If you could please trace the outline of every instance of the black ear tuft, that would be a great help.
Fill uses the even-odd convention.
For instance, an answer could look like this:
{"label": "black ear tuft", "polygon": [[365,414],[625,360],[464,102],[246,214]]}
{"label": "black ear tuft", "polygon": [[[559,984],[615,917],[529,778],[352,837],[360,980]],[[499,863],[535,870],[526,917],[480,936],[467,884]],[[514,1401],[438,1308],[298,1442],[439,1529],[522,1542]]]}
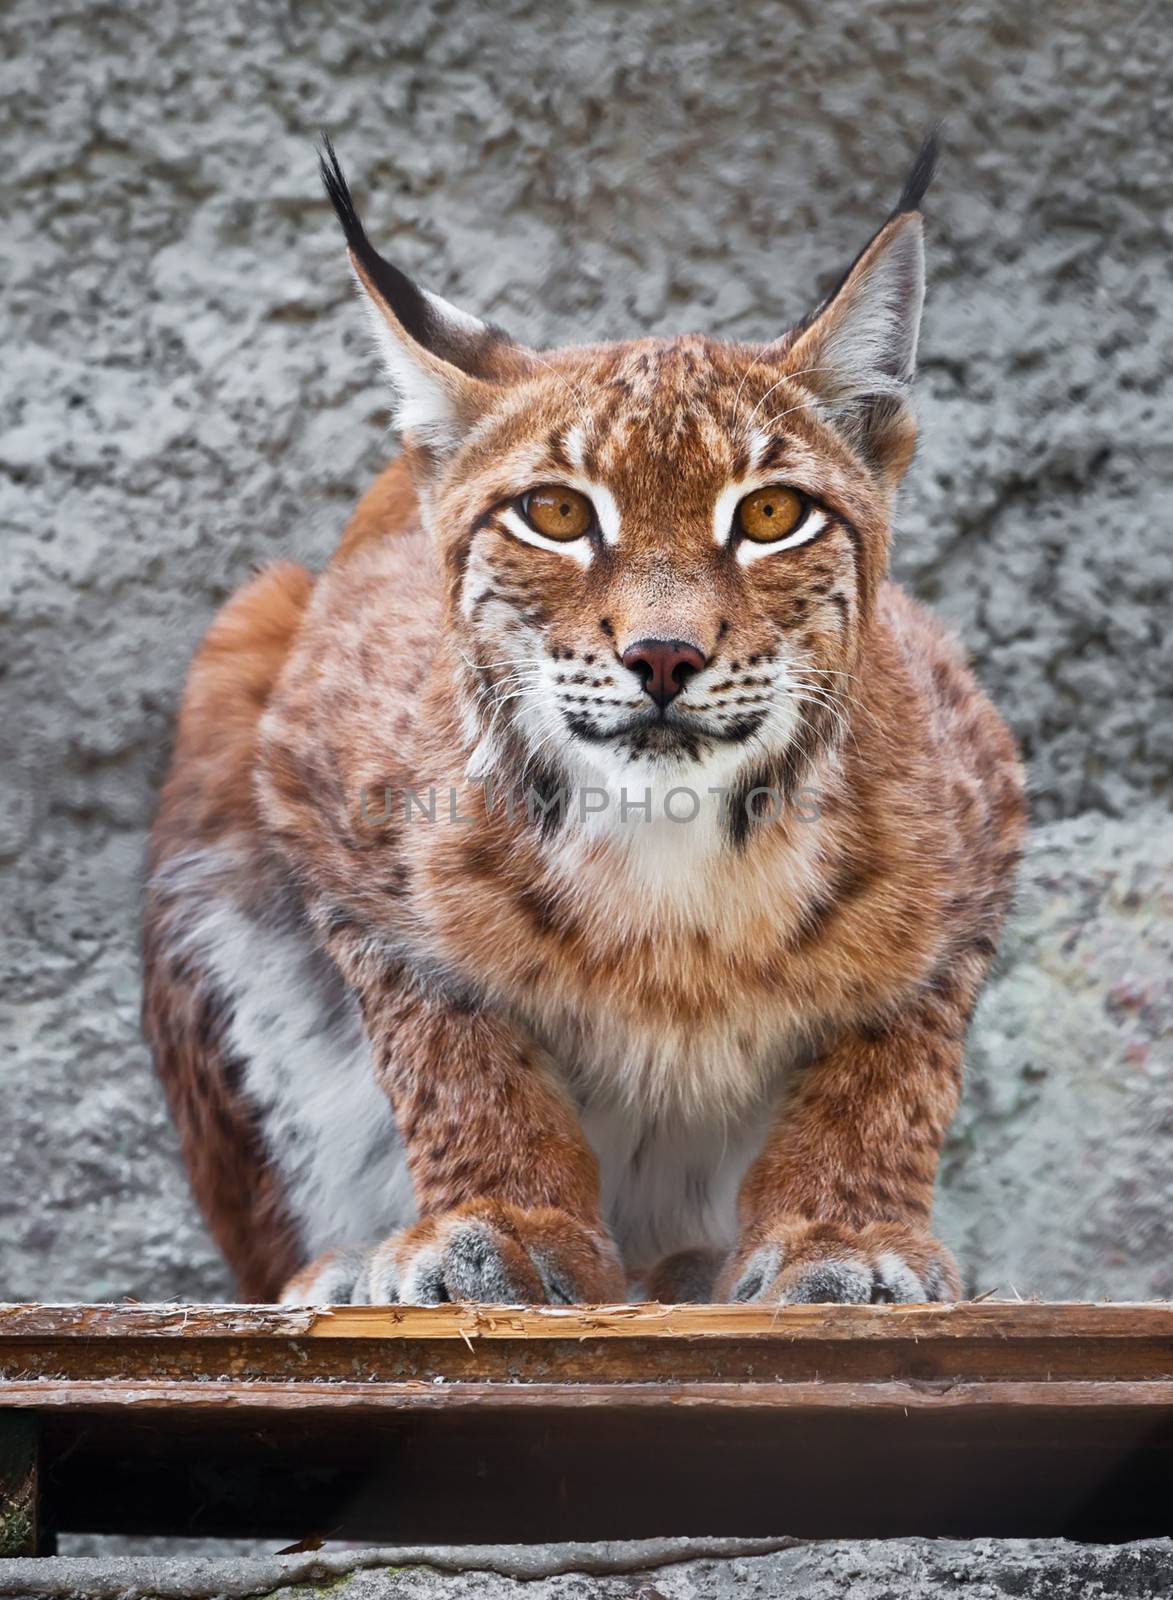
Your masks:
{"label": "black ear tuft", "polygon": [[328,197],[343,228],[348,244],[353,248],[360,240],[363,245],[367,244],[365,232],[356,211],[349,186],[330,138],[324,131],[320,136],[320,143],[318,153],[320,174]]}
{"label": "black ear tuft", "polygon": [[900,197],[892,214],[893,217],[920,210],[924,196],[933,179],[939,155],[939,137],[941,124],[937,123],[931,127],[907,175]]}
{"label": "black ear tuft", "polygon": [[410,336],[430,349],[437,333],[436,319],[424,295],[408,277],[381,256],[370,243],[356,209],[348,183],[329,136],[323,132],[319,152],[319,166],[324,187],[344,232],[348,248],[382,298]]}

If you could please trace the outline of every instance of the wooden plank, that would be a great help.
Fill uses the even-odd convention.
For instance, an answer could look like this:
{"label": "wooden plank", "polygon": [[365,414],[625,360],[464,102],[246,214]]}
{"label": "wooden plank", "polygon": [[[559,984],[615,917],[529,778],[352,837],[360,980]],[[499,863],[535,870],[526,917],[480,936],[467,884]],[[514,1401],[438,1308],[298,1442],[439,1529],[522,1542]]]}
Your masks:
{"label": "wooden plank", "polygon": [[336,1308],[324,1313],[238,1308],[0,1307],[0,1382],[51,1377],[74,1381],[216,1378],[391,1382],[619,1382],[984,1381],[1136,1381],[1173,1379],[1173,1306],[1059,1306],[984,1304],[949,1307],[798,1307],[765,1311],[752,1307],[635,1307],[529,1310],[475,1307],[401,1308]]}
{"label": "wooden plank", "polygon": [[927,1383],[869,1382],[603,1384],[399,1383],[212,1381],[202,1383],[110,1381],[95,1383],[44,1380],[32,1383],[6,1383],[1,1391],[4,1407],[45,1413],[78,1408],[92,1414],[175,1412],[193,1415],[231,1410],[249,1412],[260,1422],[268,1414],[284,1410],[303,1414],[412,1412],[553,1411],[619,1404],[631,1409],[696,1408],[751,1410],[782,1408],[795,1412],[932,1411],[938,1413],[979,1409],[1077,1414],[1095,1408],[1132,1414],[1147,1410],[1173,1417],[1173,1382],[1077,1382]]}
{"label": "wooden plank", "polygon": [[989,1302],[951,1307],[331,1308],[0,1306],[0,1408],[39,1421],[51,1520],[65,1531],[342,1538],[457,1542],[634,1537],[657,1533],[848,1535],[931,1534],[1135,1538],[1173,1531],[1173,1305],[1051,1305]]}
{"label": "wooden plank", "polygon": [[1173,1302],[1051,1303],[988,1300],[944,1305],[882,1306],[676,1306],[629,1304],[596,1307],[392,1306],[339,1306],[324,1308],[182,1305],[0,1305],[0,1339],[54,1337],[118,1338],[146,1334],[194,1339],[235,1335],[263,1338],[493,1339],[780,1338],[856,1341],[900,1336],[921,1339],[1019,1338],[1045,1336],[1131,1341],[1147,1338],[1173,1339]]}
{"label": "wooden plank", "polygon": [[985,1302],[948,1305],[763,1307],[743,1305],[700,1306],[622,1305],[595,1308],[567,1307],[509,1308],[483,1307],[337,1307],[316,1318],[308,1333],[317,1338],[449,1338],[467,1335],[476,1338],[598,1339],[602,1338],[737,1339],[861,1341],[901,1338],[942,1340],[1052,1336],[1122,1340],[1162,1337],[1173,1341],[1173,1305],[1163,1303],[1113,1304],[1036,1304],[1017,1302]]}
{"label": "wooden plank", "polygon": [[35,1555],[38,1548],[38,1448],[40,1429],[38,1420],[34,1415],[0,1409],[0,1558]]}

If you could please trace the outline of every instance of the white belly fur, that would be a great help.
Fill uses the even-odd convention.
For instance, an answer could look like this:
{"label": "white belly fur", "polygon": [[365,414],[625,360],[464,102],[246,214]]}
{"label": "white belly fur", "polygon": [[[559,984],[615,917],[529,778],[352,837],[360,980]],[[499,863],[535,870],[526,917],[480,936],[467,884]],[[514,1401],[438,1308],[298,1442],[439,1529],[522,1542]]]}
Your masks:
{"label": "white belly fur", "polygon": [[625,1108],[592,1106],[583,1113],[583,1127],[600,1163],[604,1213],[628,1270],[639,1274],[680,1249],[728,1249],[736,1238],[736,1200],[742,1177],[762,1144],[769,1121],[761,1114],[734,1125],[671,1126],[639,1121]]}

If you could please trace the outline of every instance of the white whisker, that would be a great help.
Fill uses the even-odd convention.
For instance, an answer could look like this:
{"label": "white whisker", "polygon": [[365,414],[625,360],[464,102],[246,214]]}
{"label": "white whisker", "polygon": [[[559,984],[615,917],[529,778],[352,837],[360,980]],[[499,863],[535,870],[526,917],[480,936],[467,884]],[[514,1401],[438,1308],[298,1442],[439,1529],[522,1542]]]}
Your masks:
{"label": "white whisker", "polygon": [[[783,383],[803,376],[831,370],[824,366],[815,366],[784,373],[761,397],[747,418],[746,429],[752,427],[754,418],[771,394]],[[789,415],[791,411],[800,408],[796,406],[790,408],[769,421],[763,427],[768,430],[781,416]]]}

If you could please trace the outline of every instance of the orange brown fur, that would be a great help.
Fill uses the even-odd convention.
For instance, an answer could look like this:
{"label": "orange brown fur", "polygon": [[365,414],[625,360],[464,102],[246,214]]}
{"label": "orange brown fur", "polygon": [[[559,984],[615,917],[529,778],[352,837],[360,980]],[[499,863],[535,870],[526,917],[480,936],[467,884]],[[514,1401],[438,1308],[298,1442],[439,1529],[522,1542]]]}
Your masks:
{"label": "orange brown fur", "polygon": [[417,518],[417,502],[407,458],[402,456],[391,462],[362,497],[347,527],[334,558],[335,562],[346,562],[361,550],[388,535],[411,527]]}
{"label": "orange brown fur", "polygon": [[[639,1273],[655,1291],[717,1279],[716,1293],[743,1298],[948,1298],[959,1291],[955,1265],[929,1229],[937,1156],[959,1092],[965,1030],[1003,918],[1023,829],[1022,777],[1011,738],[939,625],[886,580],[892,500],[915,435],[895,380],[862,406],[833,373],[873,276],[909,244],[907,214],[889,222],[820,317],[772,347],[726,346],[699,336],[550,352],[539,358],[455,326],[421,356],[405,328],[430,328],[418,305],[390,306],[357,241],[359,271],[395,343],[442,394],[401,457],[367,494],[321,578],[284,566],[254,581],[219,617],[193,668],[156,835],[148,925],[148,1029],[180,1123],[198,1197],[248,1293],[266,1295],[297,1266],[291,1296],[612,1299]],[[301,1030],[288,1076],[259,1060],[282,1033],[224,953],[248,926],[315,972],[360,1019],[371,1070],[391,1106],[416,1209],[386,1240],[331,1236],[319,1193],[283,1192],[278,1170],[324,1174],[281,1129],[305,1063]],[[660,791],[713,779],[728,792],[711,825],[628,827],[502,802],[527,785],[541,795],[628,782]],[[741,555],[713,508],[756,472],[793,486],[817,508],[817,535],[792,550]],[[518,537],[526,484],[584,482],[601,508],[597,538],[574,558]],[[685,639],[706,663],[669,713],[652,718],[623,656],[632,639]],[[229,1039],[258,1041],[243,1081],[272,1106],[273,1151],[224,1061]],[[718,1220],[729,1146],[741,1149],[736,1219]],[[437,792],[434,820],[385,803],[410,787]],[[672,1210],[673,1161],[693,1198]],[[755,790],[780,798],[779,814],[763,819]],[[280,959],[265,980],[283,994]]]}
{"label": "orange brown fur", "polygon": [[267,1161],[263,1139],[233,1083],[233,1071],[221,1045],[222,1019],[217,995],[168,939],[170,899],[162,867],[195,840],[210,842],[257,828],[251,780],[258,721],[299,627],[314,580],[306,570],[284,562],[270,568],[235,596],[220,612],[194,663],[179,723],[171,776],[164,790],[152,838],[150,911],[144,933],[144,1029],[162,1072],[195,1193],[218,1245],[235,1269],[242,1291],[251,1298],[273,1300],[299,1261],[277,1174]]}

